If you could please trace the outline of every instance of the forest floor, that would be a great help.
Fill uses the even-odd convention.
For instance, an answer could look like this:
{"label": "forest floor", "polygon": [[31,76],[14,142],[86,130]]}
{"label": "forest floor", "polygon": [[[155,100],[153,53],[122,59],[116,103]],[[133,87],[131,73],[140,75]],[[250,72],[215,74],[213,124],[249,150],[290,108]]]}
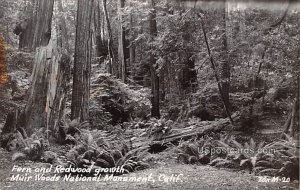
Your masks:
{"label": "forest floor", "polygon": [[[55,182],[36,181],[32,180],[28,182],[21,182],[23,181],[13,182],[9,180],[12,175],[13,164],[11,161],[11,153],[5,151],[1,148],[0,153],[1,154],[0,161],[0,190],[11,190],[15,189],[26,190],[35,190],[46,189],[61,190],[70,189],[74,190],[113,189],[118,189],[137,190],[142,189],[146,190],[151,189],[168,190],[172,189],[185,190],[203,189],[204,190],[228,189],[233,190],[251,190],[255,189],[262,190],[288,189],[289,190],[299,189],[299,185],[297,181],[289,183],[279,182],[259,182],[259,177],[245,172],[235,172],[224,169],[219,169],[209,166],[189,165],[177,164],[168,160],[167,162],[161,162],[152,168],[128,174],[122,175],[122,177],[147,177],[151,176],[150,178],[155,180],[155,182],[151,181],[143,182],[120,182],[111,180],[107,181],[93,182],[68,182],[60,180]],[[33,168],[37,167],[41,167],[40,163],[26,163],[26,165]],[[168,182],[166,177],[170,177]],[[176,176],[178,176],[178,180],[176,181]]]}

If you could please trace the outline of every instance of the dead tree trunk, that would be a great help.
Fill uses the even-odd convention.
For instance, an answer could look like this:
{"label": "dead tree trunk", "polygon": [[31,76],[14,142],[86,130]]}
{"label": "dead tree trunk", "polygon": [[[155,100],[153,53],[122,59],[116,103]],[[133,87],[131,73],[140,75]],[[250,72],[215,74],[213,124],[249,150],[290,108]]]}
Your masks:
{"label": "dead tree trunk", "polygon": [[[34,130],[43,127],[54,130],[58,121],[62,119],[65,101],[66,87],[69,79],[70,63],[70,59],[67,55],[66,47],[63,47],[63,36],[59,27],[53,27],[59,30],[52,30],[52,36],[49,42],[41,35],[42,40],[38,40],[41,45],[47,42],[49,45],[37,48],[34,63],[35,63],[31,77],[32,79],[28,95],[28,101],[23,112],[19,114],[18,109],[15,113],[16,125],[12,123],[12,127],[20,130],[24,128],[28,134],[32,134]],[[43,19],[44,18],[46,23],[51,24],[52,14],[39,13]],[[38,29],[36,30],[42,33],[52,27],[44,25],[45,29]],[[53,4],[48,2],[43,6],[53,6]],[[45,7],[41,10],[46,11],[51,9]]]}
{"label": "dead tree trunk", "polygon": [[37,50],[35,57],[34,64],[35,64],[33,69],[31,85],[29,91],[29,98],[27,104],[25,108],[25,125],[26,129],[29,134],[33,133],[33,129],[36,128],[46,127],[47,123],[46,122],[47,114],[45,109],[47,101],[47,93],[49,81],[47,80],[51,62],[52,62],[51,58],[51,54],[46,52],[51,52],[51,47],[42,47]]}
{"label": "dead tree trunk", "polygon": [[26,134],[23,130],[26,130],[27,134],[32,134],[34,130],[43,127],[51,130],[55,130],[57,125],[57,121],[60,121],[64,115],[62,114],[64,109],[66,89],[70,68],[70,58],[62,51],[65,49],[60,46],[62,44],[59,39],[60,35],[56,35],[55,31],[54,34],[49,43],[48,46],[38,48],[35,58],[35,64],[32,75],[32,83],[29,92],[28,102],[23,112],[16,110],[7,116],[6,127],[11,129],[5,133],[13,133],[16,129]]}
{"label": "dead tree trunk", "polygon": [[31,87],[30,88],[28,101],[24,111],[25,119],[24,124],[26,129],[28,133],[32,133],[34,128],[47,127],[47,110],[45,109],[47,102],[47,97],[49,81],[48,79],[50,71],[50,66],[54,61],[51,56],[52,56],[52,44],[48,44],[51,34],[51,25],[52,15],[54,0],[43,0],[39,1],[37,14],[38,22],[41,25],[36,24],[35,27],[33,47],[45,46],[38,49],[37,49],[35,57],[35,64],[32,75]]}
{"label": "dead tree trunk", "polygon": [[[49,128],[53,131],[58,131],[58,122],[64,119],[64,113],[66,101],[66,96],[68,89],[68,84],[70,80],[71,68],[71,60],[69,55],[69,51],[68,38],[67,31],[65,25],[65,19],[62,15],[58,24],[60,30],[57,31],[55,44],[57,45],[53,50],[54,56],[58,58],[52,66],[50,81],[50,86],[48,92],[48,97],[49,109],[51,107],[48,114],[47,121]],[[58,10],[63,11],[62,3],[61,0],[58,4]]]}
{"label": "dead tree trunk", "polygon": [[[151,101],[152,105],[151,114],[152,117],[160,118],[160,112],[159,89],[159,77],[157,73],[158,66],[157,65],[155,55],[152,53],[150,53],[150,57],[149,60],[150,64],[151,80],[151,86],[152,94]],[[149,0],[148,2],[150,6],[149,22],[150,28],[150,35],[151,41],[154,41],[154,39],[157,35],[157,30],[156,15],[155,4],[154,0]]]}
{"label": "dead tree trunk", "polygon": [[89,113],[88,114],[89,108],[89,101],[90,79],[91,66],[92,48],[92,39],[91,26],[94,2],[93,0],[78,0],[77,17],[76,35],[75,50],[74,62],[73,81],[72,102],[71,107],[71,119],[80,119],[80,121],[84,121],[88,119]]}

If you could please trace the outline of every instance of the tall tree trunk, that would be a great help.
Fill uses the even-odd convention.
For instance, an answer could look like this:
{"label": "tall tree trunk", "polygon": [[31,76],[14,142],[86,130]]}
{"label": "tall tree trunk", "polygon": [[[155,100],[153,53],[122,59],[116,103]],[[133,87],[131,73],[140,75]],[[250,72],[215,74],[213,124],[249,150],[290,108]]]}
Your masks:
{"label": "tall tree trunk", "polygon": [[25,13],[27,17],[26,19],[17,25],[14,31],[15,34],[20,35],[19,40],[19,48],[24,49],[24,48],[33,51],[38,47],[43,46],[47,46],[48,43],[51,37],[51,25],[53,10],[54,0],[31,0],[25,9]]}
{"label": "tall tree trunk", "polygon": [[[25,129],[27,133],[32,134],[36,128],[46,127],[54,130],[57,123],[63,116],[63,113],[65,102],[66,87],[68,82],[70,70],[70,59],[67,54],[66,47],[63,47],[62,41],[66,41],[61,33],[60,27],[54,27],[51,32],[52,15],[54,0],[48,1],[44,0],[39,2],[41,7],[38,8],[37,16],[41,25],[36,25],[35,34],[35,44],[37,48],[35,55],[34,66],[31,78],[32,78],[31,84],[28,95],[28,100],[24,110],[21,114],[16,114],[17,122],[16,127]],[[59,24],[62,25],[61,21]],[[18,113],[18,111],[14,112]]]}
{"label": "tall tree trunk", "polygon": [[19,35],[19,49],[27,49],[31,51],[33,50],[33,46],[35,29],[37,17],[37,11],[36,7],[38,6],[38,1],[36,0],[31,0],[25,4],[25,11],[26,19],[21,21],[16,27],[14,30],[14,33],[18,35]]}
{"label": "tall tree trunk", "polygon": [[297,127],[299,133],[300,130],[300,84],[299,73],[298,75],[298,129]]}
{"label": "tall tree trunk", "polygon": [[33,51],[36,47],[44,46],[47,46],[51,37],[51,25],[53,12],[54,0],[39,0],[39,4],[37,12],[37,18],[36,25],[34,33]]}
{"label": "tall tree trunk", "polygon": [[125,0],[119,0],[118,11],[119,21],[119,25],[118,46],[119,65],[119,78],[121,78],[124,83],[126,80],[126,67],[125,52],[126,47],[125,46],[125,30],[123,26],[122,9],[124,8],[125,4]]}
{"label": "tall tree trunk", "polygon": [[109,73],[116,75],[117,75],[117,71],[118,69],[115,64],[115,62],[113,48],[112,34],[110,22],[108,15],[106,4],[108,2],[105,0],[103,0],[103,10],[107,27],[108,37],[108,45],[109,61]]}
{"label": "tall tree trunk", "polygon": [[292,136],[296,135],[295,134],[295,133],[299,133],[300,125],[300,77],[298,72],[297,81],[297,89],[296,87],[297,93],[296,92],[297,96],[297,99],[296,97],[297,106],[296,104],[297,108],[298,114],[296,115],[297,121],[296,120],[297,124],[292,132]]}
{"label": "tall tree trunk", "polygon": [[[297,94],[298,110],[298,125],[296,129],[296,133],[298,133],[299,135],[300,129],[300,47],[298,47],[298,57],[297,55],[298,60],[297,58],[298,62],[297,60],[298,66],[297,81]],[[300,137],[298,134],[297,139],[299,143],[299,139]]]}
{"label": "tall tree trunk", "polygon": [[[159,92],[160,94],[159,85],[159,77],[157,73],[158,66],[157,65],[155,55],[152,53],[150,53],[149,61],[150,65],[151,79],[151,86],[152,94],[151,101],[152,105],[151,114],[152,117],[160,118],[160,111]],[[154,0],[148,0],[148,1],[150,8],[149,20],[150,34],[151,41],[154,41],[154,39],[157,35],[157,30],[156,15],[155,4]]]}
{"label": "tall tree trunk", "polygon": [[[54,56],[59,58],[52,66],[51,74],[48,93],[48,106],[51,107],[48,114],[47,121],[49,128],[53,131],[58,131],[58,125],[60,121],[64,120],[64,113],[66,101],[66,96],[68,89],[68,84],[70,80],[71,68],[71,60],[69,54],[70,53],[68,41],[68,34],[67,34],[65,18],[62,13],[60,19],[59,17],[58,29],[55,36],[52,39],[56,46],[53,50]],[[58,4],[57,4],[59,12],[63,12],[62,0],[59,0]]]}
{"label": "tall tree trunk", "polygon": [[52,59],[52,44],[48,45],[51,35],[51,25],[54,0],[39,0],[36,16],[38,24],[35,25],[34,40],[32,44],[32,48],[43,46],[36,51],[34,69],[33,69],[31,85],[29,91],[29,95],[27,104],[25,108],[23,122],[25,127],[28,133],[32,133],[34,128],[47,127],[47,113],[46,106],[48,98],[47,96],[49,83],[49,78],[51,71],[51,67],[50,67],[55,60]]}
{"label": "tall tree trunk", "polygon": [[222,91],[224,99],[224,102],[227,108],[230,108],[229,96],[230,88],[230,67],[228,59],[228,49],[227,45],[226,24],[227,11],[226,4],[226,0],[223,0],[222,21],[222,27],[221,48],[222,54],[220,64],[220,75]]}
{"label": "tall tree trunk", "polygon": [[[61,35],[62,42],[61,40],[62,45],[62,49],[63,47],[69,54],[70,50],[69,45],[69,40],[66,22],[66,19],[64,15],[65,14],[61,14],[60,19],[59,28],[61,29],[61,33],[62,37]],[[60,13],[64,13],[65,12],[63,6],[62,0],[58,0],[58,5],[57,3],[58,9],[58,10]]]}
{"label": "tall tree trunk", "polygon": [[95,8],[94,15],[94,19],[93,17],[94,21],[95,32],[96,44],[96,56],[99,57],[102,55],[102,51],[103,45],[101,31],[101,18],[102,20],[100,6],[99,1],[94,2],[96,3]]}
{"label": "tall tree trunk", "polygon": [[[135,41],[134,43],[135,36],[135,32],[133,26],[134,22],[133,24],[133,15],[134,14],[130,13],[130,34],[131,38],[130,39],[129,54],[130,54],[129,57],[130,57],[129,60],[129,66],[132,67],[135,61],[136,54],[135,49],[136,49],[135,46]],[[132,6],[131,3],[130,6]]]}
{"label": "tall tree trunk", "polygon": [[94,2],[93,0],[78,0],[77,15],[76,37],[74,61],[73,80],[72,102],[71,107],[71,119],[80,119],[80,121],[84,121],[88,119],[89,101],[90,79],[91,65],[92,43],[92,39],[91,26]]}

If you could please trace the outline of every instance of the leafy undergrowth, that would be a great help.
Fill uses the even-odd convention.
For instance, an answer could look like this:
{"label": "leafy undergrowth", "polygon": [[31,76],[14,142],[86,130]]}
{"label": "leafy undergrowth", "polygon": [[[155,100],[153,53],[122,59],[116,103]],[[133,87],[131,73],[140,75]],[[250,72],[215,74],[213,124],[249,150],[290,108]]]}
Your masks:
{"label": "leafy undergrowth", "polygon": [[[124,173],[114,173],[115,175],[132,172],[149,168],[149,164],[144,159],[147,154],[149,154],[145,148],[132,148],[130,144],[126,143],[123,139],[113,136],[114,140],[109,139],[105,131],[97,130],[90,131],[85,129],[79,129],[73,126],[72,127],[77,133],[67,135],[64,141],[70,143],[65,150],[61,151],[62,148],[50,147],[49,143],[47,140],[47,134],[40,131],[37,131],[29,137],[24,137],[18,130],[15,139],[10,142],[10,146],[16,146],[12,149],[17,151],[12,156],[12,161],[24,161],[28,160],[48,163],[56,165],[60,165],[65,168],[69,167],[76,168],[92,168],[91,173],[84,173],[87,175],[94,175],[96,169],[103,168],[124,168]],[[96,172],[100,174],[102,173]]]}
{"label": "leafy undergrowth", "polygon": [[285,140],[277,140],[271,143],[267,144],[263,142],[255,142],[251,137],[250,141],[243,144],[236,141],[234,137],[228,135],[226,136],[222,136],[217,140],[207,136],[193,142],[189,141],[182,142],[178,147],[178,161],[187,164],[208,164],[215,167],[222,168],[228,168],[242,170],[248,170],[258,175],[282,176],[291,178],[292,179],[299,179],[299,147],[296,146],[296,141],[287,135]]}
{"label": "leafy undergrowth", "polygon": [[[126,84],[117,79],[111,75],[102,73],[99,73],[94,75],[91,80],[91,108],[90,112],[91,118],[90,118],[94,123],[94,128],[103,129],[109,124],[116,125],[124,122],[128,122],[135,119],[144,118],[150,113],[151,105],[149,98],[150,97],[150,93],[149,89],[141,86],[132,85]],[[104,115],[108,118],[106,124],[98,125],[104,121],[102,115]]]}
{"label": "leafy undergrowth", "polygon": [[[111,132],[99,130],[91,130],[85,129],[84,124],[75,124],[71,123],[63,128],[66,134],[62,143],[68,143],[67,149],[63,151],[59,150],[63,148],[56,149],[50,146],[47,140],[49,135],[45,130],[41,129],[29,137],[24,131],[16,131],[14,139],[7,145],[12,149],[17,151],[13,156],[13,161],[28,160],[45,162],[65,167],[80,168],[93,168],[92,172],[86,175],[94,175],[96,169],[103,168],[112,168],[123,167],[126,173],[142,170],[163,162],[177,159],[179,163],[208,165],[220,168],[228,168],[238,170],[246,170],[257,175],[284,176],[293,179],[299,179],[299,148],[295,139],[285,135],[285,139],[276,140],[270,143],[260,142],[256,142],[252,139],[242,142],[233,136],[225,134],[212,134],[202,137],[180,142],[178,146],[171,144],[157,154],[150,154],[149,147],[133,148],[132,141],[126,141],[126,138],[122,132],[116,133],[116,131]],[[159,120],[152,119],[146,122],[140,122],[135,124],[135,128],[147,128],[144,132],[146,136],[142,137],[144,140],[151,137],[160,138],[159,134],[164,134],[169,132],[174,123],[163,119]]]}
{"label": "leafy undergrowth", "polygon": [[[49,155],[52,154],[49,150],[49,144],[48,140],[44,140],[46,139],[42,131],[42,129],[38,130],[40,131],[37,131],[30,136],[28,137],[25,131],[23,130],[17,131],[14,135],[14,139],[7,144],[9,150],[16,150],[18,151],[14,153],[12,157],[12,161],[28,160],[37,161],[42,160],[45,155],[51,156]],[[56,157],[53,152],[53,155],[50,157]]]}
{"label": "leafy undergrowth", "polygon": [[[101,140],[99,139],[94,141],[91,136],[87,143],[79,143],[70,150],[66,155],[66,162],[62,162],[65,167],[69,167],[70,165],[75,168],[87,168],[92,167],[93,169],[102,168],[112,168],[123,167],[126,173],[128,173],[148,168],[149,166],[143,159],[147,152],[141,149],[130,149],[126,143],[122,143],[122,147],[118,148],[113,146],[103,139]],[[103,142],[99,146],[99,141]]]}

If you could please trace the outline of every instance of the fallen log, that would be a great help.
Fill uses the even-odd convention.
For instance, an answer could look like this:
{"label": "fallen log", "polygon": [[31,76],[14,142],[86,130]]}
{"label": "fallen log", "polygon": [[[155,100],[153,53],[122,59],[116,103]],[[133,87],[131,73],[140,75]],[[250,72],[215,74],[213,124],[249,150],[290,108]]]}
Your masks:
{"label": "fallen log", "polygon": [[[150,137],[150,139],[145,139],[145,137],[136,137],[132,139],[132,143],[133,147],[149,147],[154,144],[161,144],[177,142],[177,141],[190,139],[196,136],[198,137],[203,136],[212,132],[219,132],[233,125],[231,123],[228,118],[225,119],[221,119],[214,121],[204,121],[186,128],[175,128],[170,131],[170,132],[165,134],[158,137]],[[240,115],[238,112],[232,115],[232,119],[236,122],[239,119]]]}
{"label": "fallen log", "polygon": [[213,122],[207,125],[197,125],[192,126],[178,131],[177,133],[168,135],[163,137],[162,138],[153,140],[152,144],[161,144],[178,141],[182,140],[186,140],[196,136],[196,137],[203,136],[212,132],[219,132],[223,130],[225,128],[232,125],[229,119],[220,119],[220,120]]}

